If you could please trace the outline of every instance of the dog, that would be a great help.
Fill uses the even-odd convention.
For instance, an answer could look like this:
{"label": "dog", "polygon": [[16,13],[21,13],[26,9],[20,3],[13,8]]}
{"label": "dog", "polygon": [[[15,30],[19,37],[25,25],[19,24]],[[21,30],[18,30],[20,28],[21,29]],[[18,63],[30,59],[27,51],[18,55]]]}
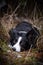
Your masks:
{"label": "dog", "polygon": [[25,21],[20,22],[22,23],[17,24],[17,26],[16,27],[11,29],[9,32],[10,38],[10,42],[9,47],[13,49],[15,51],[19,52],[29,50],[32,44],[32,47],[35,47],[36,42],[38,37],[39,37],[40,34],[38,29],[36,27],[32,26],[33,25]]}

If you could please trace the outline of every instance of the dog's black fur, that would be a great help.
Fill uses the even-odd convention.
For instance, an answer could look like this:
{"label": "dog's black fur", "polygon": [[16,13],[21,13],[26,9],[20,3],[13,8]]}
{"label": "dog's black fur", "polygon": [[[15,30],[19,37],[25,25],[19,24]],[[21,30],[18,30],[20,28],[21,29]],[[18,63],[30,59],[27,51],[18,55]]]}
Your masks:
{"label": "dog's black fur", "polygon": [[[24,21],[20,23],[14,28],[13,28],[9,31],[10,37],[10,45],[14,46],[12,45],[16,44],[17,41],[19,36],[23,37],[22,38],[22,39],[19,44],[20,44],[21,50],[20,51],[26,50],[30,49],[31,45],[34,47],[35,47],[35,42],[36,44],[37,38],[38,38],[40,34],[38,29],[36,27],[32,26],[33,25],[27,22]],[[26,32],[21,32],[21,31],[25,31]],[[14,48],[13,49],[14,51]],[[16,51],[16,50],[15,49],[15,51]]]}

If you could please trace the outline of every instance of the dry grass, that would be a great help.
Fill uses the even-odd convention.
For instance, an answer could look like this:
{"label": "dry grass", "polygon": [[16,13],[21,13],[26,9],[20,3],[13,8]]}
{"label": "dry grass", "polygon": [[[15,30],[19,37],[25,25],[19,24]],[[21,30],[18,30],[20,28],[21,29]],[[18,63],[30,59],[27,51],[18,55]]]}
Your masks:
{"label": "dry grass", "polygon": [[[4,39],[4,40],[0,40],[0,49],[1,51],[0,51],[0,61],[1,61],[2,65],[32,65],[33,64],[33,65],[37,65],[40,64],[40,65],[43,65],[43,63],[40,62],[40,63],[38,63],[39,62],[39,60],[42,60],[42,62],[43,62],[43,59],[42,59],[43,58],[43,52],[40,53],[38,52],[39,50],[43,50],[43,46],[42,45],[43,45],[43,17],[37,18],[36,20],[35,18],[31,19],[28,17],[25,18],[25,17],[17,17],[16,14],[14,16],[13,13],[10,15],[7,14],[2,17],[0,21],[1,24],[0,25],[2,25],[0,26],[0,35],[2,35],[3,38],[2,39]],[[21,22],[22,20],[28,20],[28,22],[30,22],[32,25],[38,28],[40,32],[41,35],[40,38],[37,40],[37,48],[36,49],[32,49],[30,48],[30,50],[18,53],[18,52],[15,52],[12,49],[8,48],[8,45],[7,45],[8,42],[6,42],[6,38],[7,38],[7,40],[9,40],[9,34],[8,34],[9,30],[13,27],[15,27],[18,23]],[[41,42],[41,45],[40,45]],[[1,27],[1,26],[3,26]],[[4,31],[4,32],[3,32]],[[4,33],[4,34],[3,33]]]}

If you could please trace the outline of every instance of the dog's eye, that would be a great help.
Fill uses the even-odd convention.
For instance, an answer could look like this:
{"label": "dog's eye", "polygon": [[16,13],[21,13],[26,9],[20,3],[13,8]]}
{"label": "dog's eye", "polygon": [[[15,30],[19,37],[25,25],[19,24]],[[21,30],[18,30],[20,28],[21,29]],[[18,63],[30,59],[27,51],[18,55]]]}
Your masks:
{"label": "dog's eye", "polygon": [[17,42],[17,39],[15,39],[15,42]]}
{"label": "dog's eye", "polygon": [[20,45],[22,42],[23,41],[20,41]]}
{"label": "dog's eye", "polygon": [[12,42],[16,43],[17,41],[17,39],[16,39]]}
{"label": "dog's eye", "polygon": [[23,42],[21,40],[20,45],[23,46]]}

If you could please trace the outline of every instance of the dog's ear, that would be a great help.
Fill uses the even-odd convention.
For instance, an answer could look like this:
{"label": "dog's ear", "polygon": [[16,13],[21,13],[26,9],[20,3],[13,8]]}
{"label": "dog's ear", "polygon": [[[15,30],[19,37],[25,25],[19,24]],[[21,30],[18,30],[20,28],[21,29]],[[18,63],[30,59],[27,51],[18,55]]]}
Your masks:
{"label": "dog's ear", "polygon": [[39,38],[40,34],[39,30],[35,27],[33,29],[36,33]]}
{"label": "dog's ear", "polygon": [[29,30],[26,34],[26,38],[27,37],[33,33],[30,31]]}

